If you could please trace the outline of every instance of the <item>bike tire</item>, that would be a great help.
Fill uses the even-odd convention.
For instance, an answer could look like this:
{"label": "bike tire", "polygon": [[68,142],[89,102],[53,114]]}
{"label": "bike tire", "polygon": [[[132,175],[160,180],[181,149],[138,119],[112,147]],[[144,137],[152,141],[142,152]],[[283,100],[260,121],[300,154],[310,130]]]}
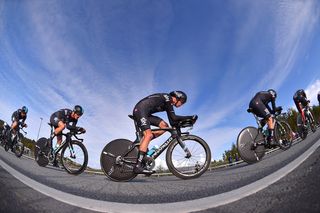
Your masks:
{"label": "bike tire", "polygon": [[[190,179],[200,177],[204,173],[205,173],[210,165],[211,159],[211,152],[209,147],[207,143],[201,138],[197,136],[193,135],[184,135],[180,137],[181,139],[189,150],[191,154],[190,159],[185,156],[186,154],[182,148],[177,140],[176,140],[169,145],[166,155],[166,160],[168,168],[176,177],[183,179]],[[198,150],[203,151],[200,155]],[[180,158],[176,158],[175,156],[180,156]],[[198,162],[201,161],[201,164]],[[184,165],[180,167],[180,165]]]}
{"label": "bike tire", "polygon": [[237,148],[241,159],[249,164],[255,163],[259,161],[264,157],[265,153],[265,146],[263,145],[259,145],[254,148],[253,147],[254,143],[259,141],[263,141],[265,140],[263,135],[257,128],[253,127],[245,127],[239,134],[237,138]]}
{"label": "bike tire", "polygon": [[48,141],[49,139],[42,137],[36,143],[34,155],[35,155],[35,160],[39,166],[44,167],[48,165],[49,161],[48,157],[47,156],[50,150],[50,148],[48,144]]}
{"label": "bike tire", "polygon": [[[88,153],[86,148],[81,141],[71,140],[70,145],[75,153],[75,158],[72,157],[71,151],[69,145],[67,144],[62,148],[60,157],[60,161],[64,169],[70,174],[76,175],[80,174],[87,168],[88,160]],[[76,160],[80,160],[77,163]]]}
{"label": "bike tire", "polygon": [[120,164],[116,162],[116,158],[117,158],[127,152],[129,147],[133,145],[132,141],[125,139],[117,139],[108,143],[103,149],[100,156],[100,162],[101,168],[104,173],[110,180],[120,182],[130,181],[138,175],[133,172],[134,165],[137,161],[138,153],[138,148],[137,146],[130,152],[128,154],[125,158],[133,162],[132,165],[126,163]]}
{"label": "bike tire", "polygon": [[20,141],[18,141],[14,146],[14,152],[16,156],[17,157],[19,158],[23,155],[24,151],[24,147],[25,147],[23,143]]}
{"label": "bike tire", "polygon": [[10,148],[10,147],[6,142],[4,148],[7,153],[8,151]]}
{"label": "bike tire", "polygon": [[311,111],[308,117],[311,130],[313,133],[316,132],[316,128],[317,130],[315,122],[313,118],[313,114],[312,116]]}
{"label": "bike tire", "polygon": [[297,118],[297,131],[299,136],[302,140],[306,139],[308,133],[308,129],[303,126],[302,117],[300,113],[298,113]]}
{"label": "bike tire", "polygon": [[291,128],[290,128],[289,124],[283,121],[277,121],[275,127],[275,139],[277,142],[280,148],[280,149],[285,150],[289,149],[291,147],[293,139],[292,132]]}

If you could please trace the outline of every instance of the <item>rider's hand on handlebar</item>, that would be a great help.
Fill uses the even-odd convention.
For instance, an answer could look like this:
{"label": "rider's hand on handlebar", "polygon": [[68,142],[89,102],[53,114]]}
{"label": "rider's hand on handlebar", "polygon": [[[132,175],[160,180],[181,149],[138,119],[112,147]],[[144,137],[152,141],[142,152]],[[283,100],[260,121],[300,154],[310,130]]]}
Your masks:
{"label": "rider's hand on handlebar", "polygon": [[24,123],[20,126],[27,128],[27,124]]}

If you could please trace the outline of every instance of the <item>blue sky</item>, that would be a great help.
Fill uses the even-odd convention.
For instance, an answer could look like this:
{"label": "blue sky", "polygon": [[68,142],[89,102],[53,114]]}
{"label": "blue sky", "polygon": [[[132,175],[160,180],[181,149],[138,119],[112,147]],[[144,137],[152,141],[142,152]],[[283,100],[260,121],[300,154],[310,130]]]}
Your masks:
{"label": "blue sky", "polygon": [[[301,1],[297,0],[267,1],[241,0],[211,1],[179,0],[173,1],[165,0],[149,1],[145,0],[109,1],[38,1],[34,0],[26,1],[11,0],[0,2],[0,118],[9,121],[13,111],[24,105],[29,106],[28,133],[29,138],[36,138],[41,118],[45,119],[39,135],[46,136],[50,133],[46,123],[52,113],[61,108],[71,108],[76,104],[83,105],[85,113],[78,124],[89,130],[84,137],[89,153],[89,165],[99,168],[99,156],[104,145],[111,140],[118,138],[134,139],[134,129],[132,121],[127,117],[140,99],[152,93],[183,89],[188,95],[188,101],[186,105],[176,110],[176,114],[199,114],[199,119],[192,132],[206,139],[212,150],[214,159],[220,159],[224,150],[229,149],[243,127],[255,124],[253,117],[246,112],[249,101],[257,91],[273,88],[278,91],[277,104],[287,108],[293,106],[292,95],[298,88],[306,89],[312,103],[316,104],[316,94],[320,88],[319,56],[320,52],[319,24],[320,4],[315,0]],[[160,113],[160,117],[166,118],[165,113]],[[161,139],[154,142],[159,145]]]}

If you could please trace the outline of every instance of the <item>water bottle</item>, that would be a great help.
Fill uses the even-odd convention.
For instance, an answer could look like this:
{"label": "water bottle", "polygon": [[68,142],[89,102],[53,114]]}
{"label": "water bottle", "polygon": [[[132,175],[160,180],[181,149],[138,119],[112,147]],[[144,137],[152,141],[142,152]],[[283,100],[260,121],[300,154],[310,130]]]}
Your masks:
{"label": "water bottle", "polygon": [[151,157],[159,147],[156,145],[154,145],[147,153],[148,156]]}

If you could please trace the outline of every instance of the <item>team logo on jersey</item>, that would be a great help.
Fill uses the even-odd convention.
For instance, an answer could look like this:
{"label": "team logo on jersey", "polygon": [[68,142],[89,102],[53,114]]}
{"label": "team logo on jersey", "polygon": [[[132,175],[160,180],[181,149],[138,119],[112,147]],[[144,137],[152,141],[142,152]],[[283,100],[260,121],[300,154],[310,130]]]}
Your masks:
{"label": "team logo on jersey", "polygon": [[143,118],[140,119],[141,124],[142,126],[147,125],[147,119],[143,117]]}
{"label": "team logo on jersey", "polygon": [[268,109],[267,108],[264,110],[268,116],[270,113]]}
{"label": "team logo on jersey", "polygon": [[164,97],[166,101],[169,101],[170,99],[169,95],[165,94]]}

